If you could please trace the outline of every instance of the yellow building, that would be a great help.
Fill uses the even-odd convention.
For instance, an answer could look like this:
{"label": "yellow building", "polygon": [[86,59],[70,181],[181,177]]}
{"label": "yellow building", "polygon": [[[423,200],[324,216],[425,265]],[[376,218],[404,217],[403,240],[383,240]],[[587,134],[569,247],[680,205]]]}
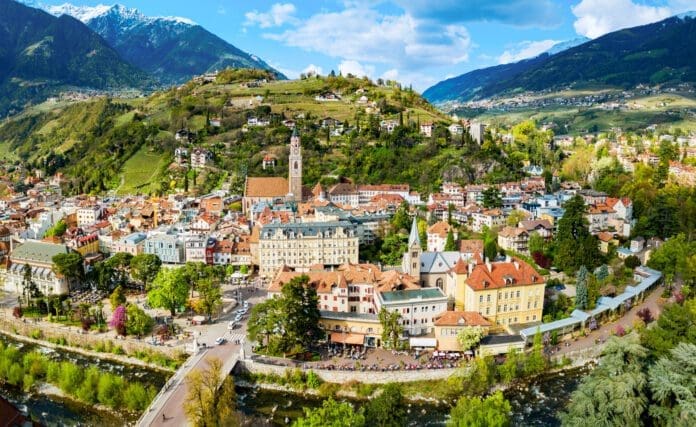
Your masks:
{"label": "yellow building", "polygon": [[524,261],[517,259],[501,262],[471,263],[467,264],[462,261],[458,262],[448,275],[448,280],[455,286],[455,307],[459,310],[479,313],[491,322],[504,326],[541,321],[544,301],[545,282],[543,277],[532,267]]}
{"label": "yellow building", "polygon": [[381,344],[381,338],[382,328],[377,316],[373,314],[346,313],[342,312],[321,311],[319,324],[326,333],[329,340],[333,343],[356,345],[364,345],[370,347],[379,347]]}
{"label": "yellow building", "polygon": [[434,333],[437,340],[437,349],[441,351],[460,351],[460,346],[457,337],[460,332],[468,328],[477,327],[482,327],[486,336],[491,323],[485,319],[482,315],[476,312],[452,311],[447,311],[437,317],[434,323]]}

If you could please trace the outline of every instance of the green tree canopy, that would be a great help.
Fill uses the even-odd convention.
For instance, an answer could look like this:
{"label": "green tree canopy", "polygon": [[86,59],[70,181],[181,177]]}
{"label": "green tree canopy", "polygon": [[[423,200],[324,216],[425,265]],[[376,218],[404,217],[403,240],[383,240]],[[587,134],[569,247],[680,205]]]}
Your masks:
{"label": "green tree canopy", "polygon": [[502,207],[502,197],[499,190],[496,186],[490,186],[482,192],[483,199],[482,203],[485,208],[488,209],[498,208]]}
{"label": "green tree canopy", "polygon": [[128,304],[126,308],[126,333],[129,335],[144,336],[151,332],[154,325],[154,320],[135,304]]}
{"label": "green tree canopy", "polygon": [[76,282],[81,282],[85,277],[83,259],[80,253],[75,252],[61,254],[55,255],[52,259],[55,272],[65,277],[69,284],[72,284]]}
{"label": "green tree canopy", "polygon": [[484,336],[485,332],[483,328],[479,326],[472,327],[468,327],[461,330],[457,336],[457,340],[459,344],[461,351],[468,351],[477,346],[480,341]]}
{"label": "green tree canopy", "polygon": [[510,425],[510,420],[511,406],[500,391],[498,391],[484,399],[480,397],[469,397],[465,396],[459,399],[456,406],[451,409],[450,418],[447,422],[447,427],[471,427],[475,426],[498,427],[506,427]]}
{"label": "green tree canopy", "polygon": [[148,301],[151,306],[168,309],[173,317],[177,309],[185,304],[188,296],[188,286],[181,268],[173,269],[166,268],[160,270],[152,284],[150,289],[147,294]]}
{"label": "green tree canopy", "polygon": [[400,388],[397,384],[389,383],[382,388],[381,392],[366,405],[365,418],[372,425],[383,427],[400,427],[407,424],[407,416],[404,398]]}
{"label": "green tree canopy", "polygon": [[348,402],[337,402],[330,397],[322,402],[322,407],[313,409],[304,408],[305,416],[298,419],[293,423],[293,427],[362,427],[366,425],[366,421],[362,410],[355,410]]}
{"label": "green tree canopy", "polygon": [[696,418],[696,345],[689,343],[681,343],[670,351],[670,355],[660,358],[649,370],[649,384],[654,404],[649,408],[650,415],[663,425],[684,426],[690,425]]}
{"label": "green tree canopy", "polygon": [[400,339],[403,334],[403,327],[400,322],[401,316],[397,311],[389,311],[383,306],[378,313],[378,317],[382,330],[382,346],[386,348],[392,348],[390,349],[398,348],[400,343]]}
{"label": "green tree canopy", "polygon": [[450,229],[447,234],[446,242],[444,248],[445,251],[457,251],[457,247],[455,241],[453,232],[451,228]]}
{"label": "green tree canopy", "polygon": [[563,426],[635,426],[642,425],[641,418],[647,406],[646,387],[647,379],[643,369],[647,352],[640,344],[637,335],[632,334],[622,338],[614,337],[610,339],[602,353],[600,362],[596,369],[586,378],[572,395],[567,411],[561,416]]}
{"label": "green tree canopy", "polygon": [[555,242],[556,250],[556,255],[554,260],[557,266],[567,272],[574,272],[582,265],[592,269],[601,263],[602,259],[599,249],[597,238],[589,233],[588,222],[584,215],[586,211],[584,200],[581,196],[577,195],[564,204],[565,211],[563,217],[559,220],[558,231]]}
{"label": "green tree canopy", "polygon": [[130,272],[133,279],[143,284],[145,289],[155,278],[161,266],[161,261],[159,257],[153,254],[139,254],[130,259]]}

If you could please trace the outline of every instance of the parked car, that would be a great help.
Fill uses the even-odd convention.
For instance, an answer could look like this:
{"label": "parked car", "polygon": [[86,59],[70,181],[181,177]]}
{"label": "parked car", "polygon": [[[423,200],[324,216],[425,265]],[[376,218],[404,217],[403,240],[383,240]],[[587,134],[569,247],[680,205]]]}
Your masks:
{"label": "parked car", "polygon": [[218,337],[215,341],[215,342],[217,345],[221,345],[225,343],[226,342],[225,338],[221,337]]}

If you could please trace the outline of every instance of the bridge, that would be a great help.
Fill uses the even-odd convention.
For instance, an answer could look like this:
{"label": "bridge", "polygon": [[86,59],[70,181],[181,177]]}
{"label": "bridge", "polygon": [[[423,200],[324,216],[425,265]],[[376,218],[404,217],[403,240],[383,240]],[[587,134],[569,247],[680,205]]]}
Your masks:
{"label": "bridge", "polygon": [[[244,344],[244,339],[234,334],[228,337],[229,343],[201,350],[195,355],[189,358],[166,383],[137,422],[137,426],[141,427],[158,426],[184,426],[188,424],[184,410],[184,404],[188,391],[186,376],[195,369],[206,370],[208,358],[218,358],[223,361],[222,375],[226,376],[230,374],[241,357],[241,350]],[[242,344],[233,344],[238,338]]]}

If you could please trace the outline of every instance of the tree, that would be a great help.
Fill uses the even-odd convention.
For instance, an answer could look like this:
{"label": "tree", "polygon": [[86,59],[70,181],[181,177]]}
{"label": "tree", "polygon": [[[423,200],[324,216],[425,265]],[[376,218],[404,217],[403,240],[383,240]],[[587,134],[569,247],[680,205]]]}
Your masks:
{"label": "tree", "polygon": [[304,417],[298,419],[293,423],[293,427],[362,427],[366,425],[365,417],[362,410],[355,410],[350,403],[344,402],[340,403],[335,401],[330,397],[322,402],[322,407],[314,409],[304,408]]}
{"label": "tree", "polygon": [[119,306],[125,305],[126,301],[126,296],[122,286],[118,285],[111,294],[109,298],[111,304],[112,310]]}
{"label": "tree", "polygon": [[696,345],[688,343],[681,343],[670,351],[670,355],[660,358],[649,370],[648,378],[654,404],[650,406],[649,411],[650,415],[659,421],[661,425],[686,426],[693,422],[696,417]]}
{"label": "tree", "polygon": [[469,397],[465,396],[459,399],[456,406],[451,409],[450,418],[447,422],[447,427],[467,427],[471,426],[504,427],[509,426],[511,422],[510,418],[511,406],[500,391],[498,391],[484,399],[477,397]]}
{"label": "tree", "polygon": [[283,322],[285,317],[281,310],[281,303],[280,298],[271,298],[263,302],[253,306],[251,312],[247,326],[247,336],[250,341],[254,341],[272,348],[281,347],[277,345],[271,347],[271,341],[275,338],[281,341],[284,337],[283,330]]}
{"label": "tree", "polygon": [[217,358],[210,358],[206,360],[208,365],[206,369],[197,369],[189,373],[186,378],[188,389],[184,409],[188,421],[196,427],[218,427],[234,425],[239,425],[239,420],[235,410],[235,403],[236,399],[233,382],[229,376],[223,374],[222,370],[223,366],[222,361]]}
{"label": "tree", "polygon": [[208,278],[199,281],[197,287],[199,295],[199,305],[204,314],[210,319],[222,305],[222,294],[220,284]]}
{"label": "tree", "polygon": [[602,353],[600,362],[593,372],[586,378],[572,395],[566,412],[561,415],[562,425],[567,426],[608,426],[612,425],[635,426],[642,425],[641,417],[647,406],[647,398],[645,394],[647,379],[645,373],[642,371],[647,353],[646,349],[639,345],[638,335],[632,334],[622,338],[612,337],[608,342]]}
{"label": "tree", "polygon": [[482,191],[483,200],[482,201],[483,206],[487,209],[499,208],[502,207],[502,197],[499,190],[496,186],[490,186]]}
{"label": "tree", "polygon": [[544,371],[548,362],[544,356],[542,338],[541,334],[538,329],[534,337],[532,351],[528,355],[525,361],[525,365],[524,369],[526,375],[535,375]]}
{"label": "tree", "polygon": [[409,230],[411,224],[411,220],[409,216],[409,207],[408,203],[404,200],[396,211],[392,219],[392,224],[394,231],[399,232],[402,230]]}
{"label": "tree", "polygon": [[139,254],[130,259],[130,272],[133,279],[142,283],[144,288],[147,289],[148,284],[154,280],[161,266],[161,261],[159,257],[153,254]]}
{"label": "tree", "polygon": [[484,336],[485,332],[483,328],[479,326],[472,327],[468,327],[461,330],[457,336],[457,340],[459,344],[461,351],[468,351],[477,346],[480,341]]}
{"label": "tree", "polygon": [[453,232],[451,228],[450,229],[447,234],[446,242],[444,247],[444,251],[457,251],[457,247],[454,238]]}
{"label": "tree", "polygon": [[173,317],[177,309],[185,304],[188,296],[188,285],[184,278],[182,269],[161,269],[152,283],[151,288],[147,293],[148,303],[153,307],[168,309]]}
{"label": "tree", "polygon": [[378,317],[382,330],[382,346],[389,349],[394,349],[399,347],[401,337],[403,333],[403,327],[400,321],[401,317],[398,311],[389,311],[383,306],[378,313]]}
{"label": "tree", "polygon": [[603,282],[609,277],[609,270],[607,264],[602,264],[595,272],[595,277],[596,277],[598,281]]}
{"label": "tree", "polygon": [[517,227],[517,226],[520,222],[525,220],[528,216],[523,212],[519,210],[514,210],[512,211],[511,211],[506,220],[506,225],[513,227]]}
{"label": "tree", "polygon": [[563,217],[559,220],[558,231],[555,243],[556,249],[555,263],[560,268],[568,272],[573,272],[583,265],[589,268],[593,268],[599,264],[601,260],[601,256],[598,246],[597,238],[589,233],[588,222],[584,215],[586,211],[584,200],[581,196],[577,195],[565,203],[564,207],[565,211]]}
{"label": "tree", "polygon": [[418,223],[417,223],[419,235],[419,239],[421,243],[421,247],[423,251],[427,251],[427,232],[428,224],[426,220],[418,218]]}
{"label": "tree", "polygon": [[111,321],[109,323],[110,326],[115,329],[118,335],[126,336],[126,324],[127,320],[125,307],[122,305],[120,305],[115,308],[113,312]]}
{"label": "tree", "polygon": [[32,274],[32,267],[28,264],[24,264],[23,269],[22,292],[25,300],[27,301],[31,298],[37,298],[41,294],[39,289],[33,279]]}
{"label": "tree", "polygon": [[67,230],[67,225],[64,220],[61,219],[46,231],[45,236],[46,237],[60,237],[64,235]]}
{"label": "tree", "polygon": [[634,269],[640,266],[641,265],[641,261],[638,257],[634,255],[630,255],[624,260],[624,264],[626,268]]}
{"label": "tree", "polygon": [[407,424],[407,414],[405,408],[405,402],[399,385],[392,383],[384,385],[380,394],[371,400],[366,406],[365,415],[365,419],[369,421],[370,425],[374,425],[382,427],[400,427]]}
{"label": "tree", "polygon": [[306,274],[292,279],[287,284],[283,286],[281,293],[281,301],[282,309],[286,316],[284,324],[285,333],[289,338],[302,346],[306,349],[315,341],[323,335],[323,331],[319,325],[320,314],[318,307],[318,297],[314,288],[309,285],[309,278]]}
{"label": "tree", "polygon": [[641,334],[641,343],[650,350],[652,354],[658,357],[666,356],[672,348],[681,342],[696,344],[696,300],[690,300],[682,305],[678,304],[667,304],[658,318],[652,327],[644,329]]}
{"label": "tree", "polygon": [[120,252],[113,255],[103,263],[105,266],[104,272],[109,274],[109,286],[117,286],[119,285],[124,287],[128,285],[128,278],[130,265],[130,261],[133,257],[130,253]]}
{"label": "tree", "polygon": [[484,257],[489,260],[493,260],[497,257],[498,251],[498,246],[496,241],[494,240],[487,240],[484,244]]}
{"label": "tree", "polygon": [[589,304],[588,283],[588,271],[583,264],[579,269],[576,274],[576,308],[580,310],[584,310],[588,308]]}
{"label": "tree", "polygon": [[151,332],[154,326],[154,320],[135,304],[128,304],[126,311],[126,333],[129,335],[144,336]]}
{"label": "tree", "polygon": [[64,253],[56,255],[52,258],[54,270],[57,274],[62,275],[66,280],[70,288],[72,289],[72,285],[75,281],[79,282],[83,280],[85,276],[84,271],[84,267],[82,255],[77,252],[71,252],[69,253]]}

